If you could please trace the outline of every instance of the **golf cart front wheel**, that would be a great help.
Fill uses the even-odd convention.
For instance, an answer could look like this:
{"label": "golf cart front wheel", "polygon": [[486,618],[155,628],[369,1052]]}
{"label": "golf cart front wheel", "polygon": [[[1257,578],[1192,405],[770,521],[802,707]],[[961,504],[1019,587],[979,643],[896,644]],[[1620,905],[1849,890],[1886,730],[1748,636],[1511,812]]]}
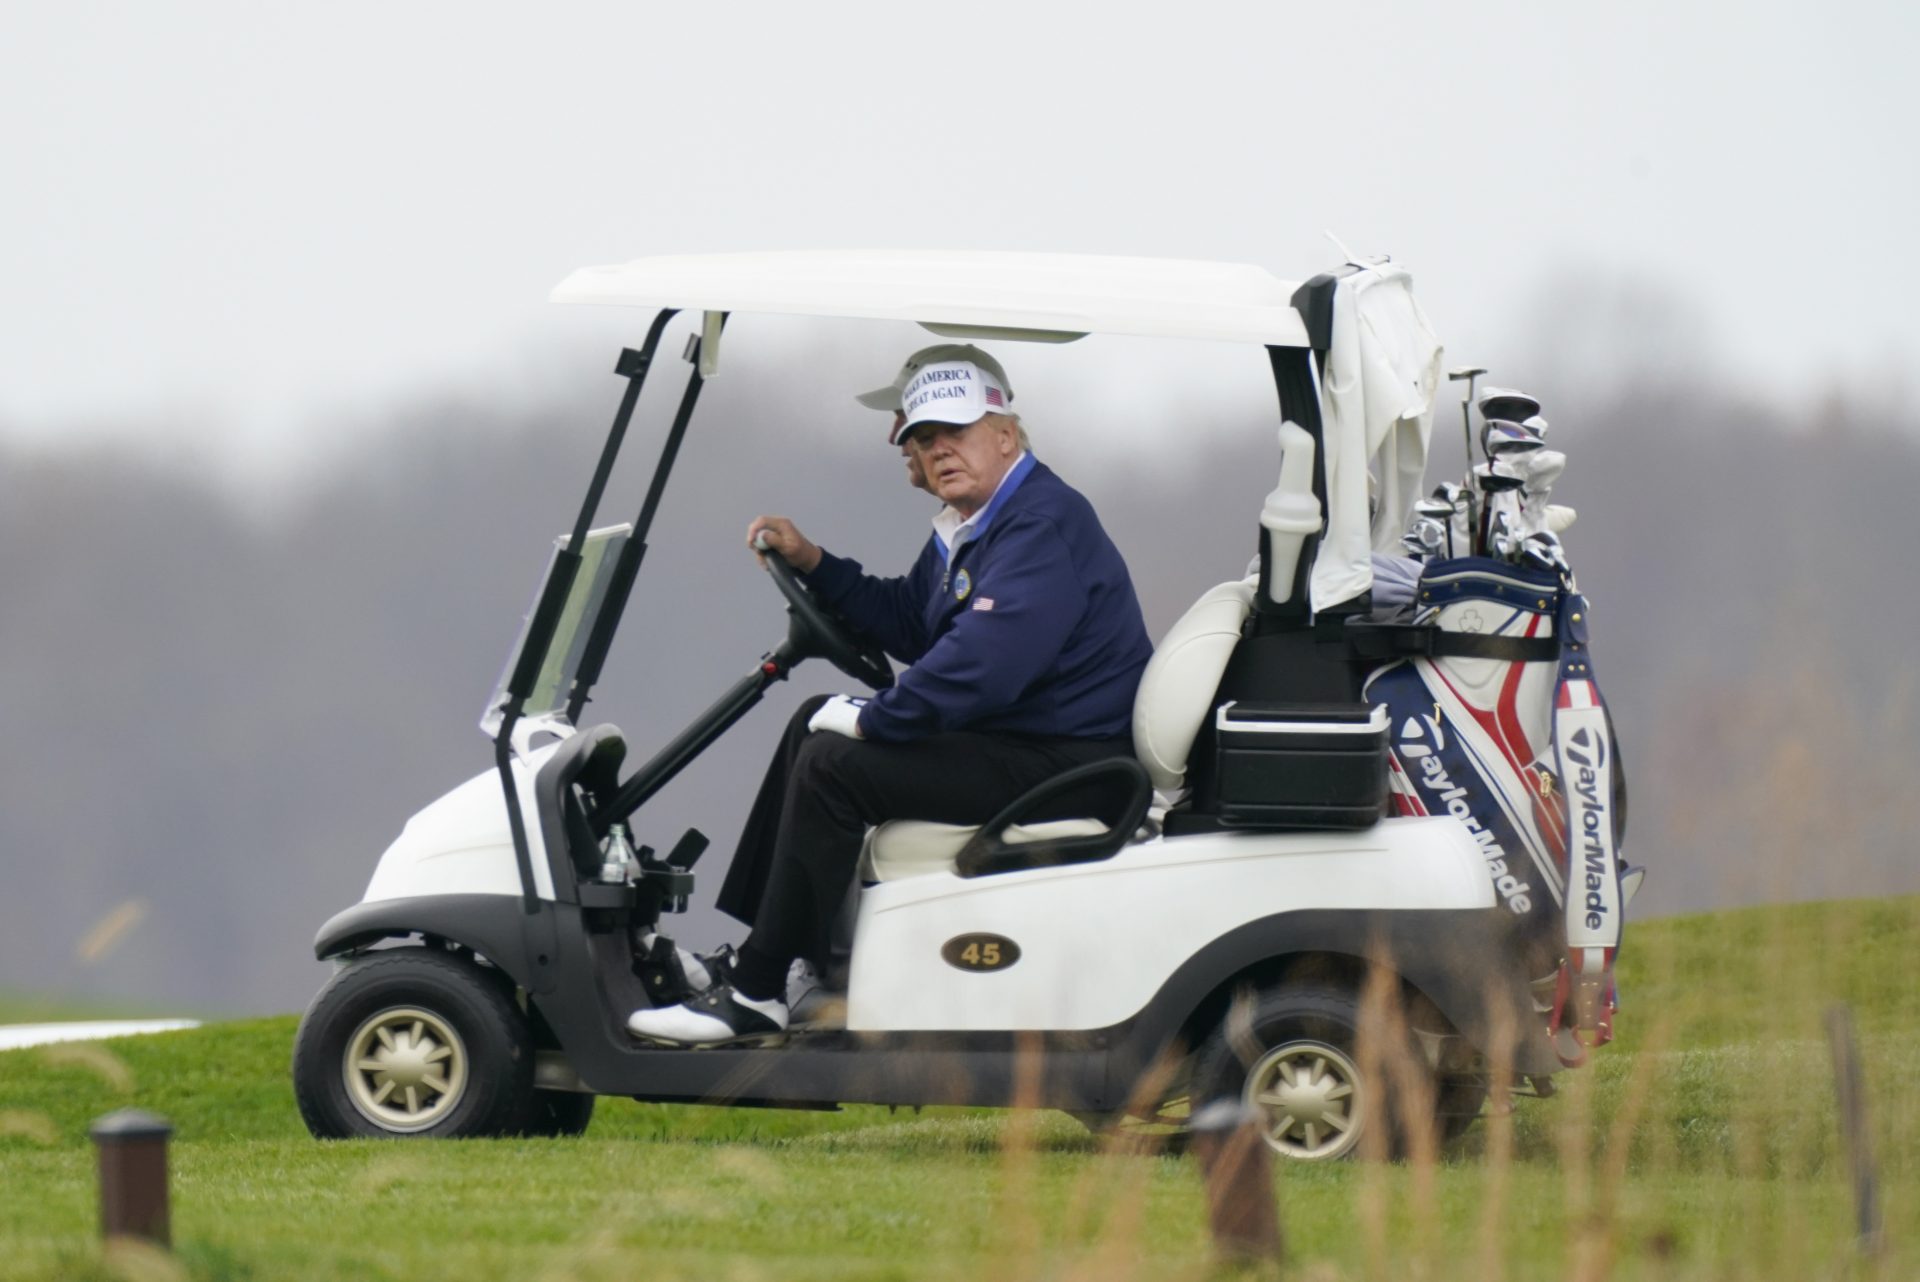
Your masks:
{"label": "golf cart front wheel", "polygon": [[316,1138],[428,1136],[446,1138],[495,1135],[525,1130],[534,1101],[532,1044],[525,1020],[503,985],[473,962],[423,948],[403,948],[372,953],[347,964],[316,996],[300,1026],[294,1053],[295,1094],[303,1119]]}

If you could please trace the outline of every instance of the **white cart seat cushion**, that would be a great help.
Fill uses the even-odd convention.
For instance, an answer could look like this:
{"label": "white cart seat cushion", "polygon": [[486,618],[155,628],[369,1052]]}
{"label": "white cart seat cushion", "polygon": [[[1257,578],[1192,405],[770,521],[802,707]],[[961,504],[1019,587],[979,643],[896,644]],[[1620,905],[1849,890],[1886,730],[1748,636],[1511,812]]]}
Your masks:
{"label": "white cart seat cushion", "polygon": [[[894,881],[927,874],[953,872],[958,853],[979,827],[912,820],[895,820],[870,829],[862,853],[859,876],[866,882]],[[1102,834],[1108,830],[1107,825],[1092,819],[1072,819],[1011,826],[1004,835],[1008,844],[1021,844],[1046,839]]]}
{"label": "white cart seat cushion", "polygon": [[1156,649],[1142,677],[1133,708],[1134,749],[1156,789],[1170,792],[1184,787],[1186,768],[1198,732],[1212,711],[1214,696],[1252,607],[1257,580],[1250,578],[1217,585],[1202,596],[1169,630]]}

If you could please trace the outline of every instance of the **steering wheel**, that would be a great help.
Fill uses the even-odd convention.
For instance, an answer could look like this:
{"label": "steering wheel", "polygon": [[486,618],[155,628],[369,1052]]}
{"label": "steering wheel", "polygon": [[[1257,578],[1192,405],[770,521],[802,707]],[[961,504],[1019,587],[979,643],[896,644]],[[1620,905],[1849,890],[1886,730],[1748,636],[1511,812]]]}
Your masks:
{"label": "steering wheel", "polygon": [[790,620],[789,643],[799,654],[823,657],[848,676],[877,691],[887,689],[895,683],[892,668],[879,644],[857,632],[840,614],[824,603],[777,550],[760,548],[765,568],[787,603]]}

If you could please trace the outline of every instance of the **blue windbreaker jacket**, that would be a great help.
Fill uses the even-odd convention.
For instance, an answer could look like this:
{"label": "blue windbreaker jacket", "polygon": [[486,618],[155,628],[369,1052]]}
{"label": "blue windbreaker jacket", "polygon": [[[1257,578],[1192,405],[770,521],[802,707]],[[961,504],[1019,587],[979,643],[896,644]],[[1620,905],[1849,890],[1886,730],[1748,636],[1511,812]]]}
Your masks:
{"label": "blue windbreaker jacket", "polygon": [[860,715],[861,733],[871,740],[899,742],[957,729],[1093,738],[1129,735],[1133,698],[1152,649],[1128,570],[1087,500],[1036,460],[1024,475],[1011,474],[976,531],[949,560],[940,539],[932,536],[905,578],[867,576],[858,562],[826,553],[807,581],[855,625],[908,667],[893,688],[875,695]]}

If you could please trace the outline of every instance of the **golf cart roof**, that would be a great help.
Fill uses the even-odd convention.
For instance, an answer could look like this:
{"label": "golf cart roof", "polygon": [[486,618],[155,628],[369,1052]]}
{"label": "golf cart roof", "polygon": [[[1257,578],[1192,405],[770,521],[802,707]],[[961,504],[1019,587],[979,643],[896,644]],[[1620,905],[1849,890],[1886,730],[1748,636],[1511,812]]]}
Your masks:
{"label": "golf cart roof", "polygon": [[551,292],[555,302],[610,304],[711,312],[757,312],[915,321],[940,336],[1062,342],[1097,333],[1252,342],[1270,346],[1310,347],[1307,328],[1291,301],[1299,284],[1277,278],[1258,266],[1186,260],[1006,252],[865,250],[660,256],[577,270]]}
{"label": "golf cart roof", "polygon": [[[914,321],[946,338],[1067,342],[1093,332],[1257,343],[1268,348],[1283,418],[1307,435],[1311,449],[1298,450],[1313,490],[1295,497],[1323,516],[1312,564],[1311,609],[1326,610],[1364,594],[1372,584],[1371,552],[1396,550],[1407,514],[1421,492],[1443,350],[1412,294],[1410,273],[1387,259],[1355,259],[1300,286],[1251,265],[1065,254],[867,250],[664,256],[577,270],[552,291],[552,300],[658,308],[641,351],[625,350],[615,372],[642,380],[669,319],[676,311],[700,314],[690,356],[696,381],[714,376],[725,315],[746,312]],[[663,466],[669,464],[694,403],[694,382],[671,432]],[[649,513],[662,480],[662,472],[650,491]],[[623,431],[631,395],[615,425]]]}

